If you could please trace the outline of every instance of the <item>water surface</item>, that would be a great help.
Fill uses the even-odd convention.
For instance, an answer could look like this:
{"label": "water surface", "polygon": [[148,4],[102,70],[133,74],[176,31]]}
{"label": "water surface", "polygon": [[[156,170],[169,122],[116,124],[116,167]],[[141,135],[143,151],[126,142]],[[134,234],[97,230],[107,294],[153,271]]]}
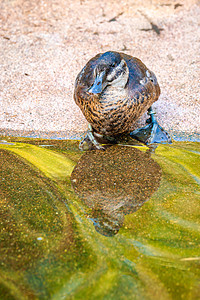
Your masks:
{"label": "water surface", "polygon": [[0,299],[7,299],[198,299],[200,292],[199,278],[200,274],[200,229],[199,225],[200,197],[200,169],[199,164],[200,144],[191,142],[175,142],[171,145],[161,145],[151,154],[146,147],[113,146],[104,151],[79,152],[77,141],[34,140],[15,138],[4,138],[5,142],[1,142],[0,147],[1,184],[0,191],[1,234],[0,261]]}

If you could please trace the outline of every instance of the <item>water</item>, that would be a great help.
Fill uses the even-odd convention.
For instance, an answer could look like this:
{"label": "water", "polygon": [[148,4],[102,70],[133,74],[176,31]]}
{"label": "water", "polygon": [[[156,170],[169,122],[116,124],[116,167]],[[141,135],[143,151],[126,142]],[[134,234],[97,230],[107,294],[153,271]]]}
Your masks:
{"label": "water", "polygon": [[153,154],[145,147],[114,146],[104,151],[79,152],[77,141],[34,140],[4,137],[5,141],[0,144],[1,185],[0,190],[1,235],[0,260],[0,299],[143,299],[198,299],[200,292],[199,278],[200,274],[200,228],[199,224],[200,198],[200,169],[199,165],[200,143],[188,142],[175,142],[171,145],[160,145]]}

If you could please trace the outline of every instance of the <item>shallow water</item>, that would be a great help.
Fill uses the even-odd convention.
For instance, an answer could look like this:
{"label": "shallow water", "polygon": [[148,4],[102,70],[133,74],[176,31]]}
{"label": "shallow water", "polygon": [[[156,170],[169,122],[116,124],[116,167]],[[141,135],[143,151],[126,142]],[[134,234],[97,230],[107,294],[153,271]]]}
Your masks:
{"label": "shallow water", "polygon": [[15,138],[4,138],[5,142],[0,142],[1,178],[0,196],[1,232],[0,265],[1,270],[0,287],[0,299],[198,299],[200,292],[199,278],[200,274],[200,228],[199,224],[200,192],[200,169],[199,165],[200,143],[184,142],[175,142],[171,145],[161,145],[151,154],[147,147],[137,146],[113,146],[104,151],[79,152],[77,141],[34,140]]}

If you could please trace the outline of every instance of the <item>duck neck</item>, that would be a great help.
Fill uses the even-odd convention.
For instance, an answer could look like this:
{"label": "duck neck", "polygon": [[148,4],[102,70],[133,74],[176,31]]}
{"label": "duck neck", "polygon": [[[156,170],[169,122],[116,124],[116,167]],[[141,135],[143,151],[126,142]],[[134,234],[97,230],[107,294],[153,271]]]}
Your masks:
{"label": "duck neck", "polygon": [[103,92],[100,97],[100,101],[101,103],[108,102],[115,104],[113,103],[118,103],[120,101],[126,101],[127,97],[127,93],[126,89],[122,88],[123,87],[111,86],[107,86],[107,87]]}

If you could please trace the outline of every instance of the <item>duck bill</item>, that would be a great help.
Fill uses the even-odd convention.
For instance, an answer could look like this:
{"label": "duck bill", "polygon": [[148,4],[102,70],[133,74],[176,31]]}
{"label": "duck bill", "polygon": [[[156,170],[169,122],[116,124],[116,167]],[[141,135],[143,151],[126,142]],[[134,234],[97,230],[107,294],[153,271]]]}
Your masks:
{"label": "duck bill", "polygon": [[105,73],[103,72],[101,73],[98,75],[97,75],[93,84],[89,90],[88,91],[89,93],[94,94],[99,94],[103,91],[104,87],[104,77]]}

